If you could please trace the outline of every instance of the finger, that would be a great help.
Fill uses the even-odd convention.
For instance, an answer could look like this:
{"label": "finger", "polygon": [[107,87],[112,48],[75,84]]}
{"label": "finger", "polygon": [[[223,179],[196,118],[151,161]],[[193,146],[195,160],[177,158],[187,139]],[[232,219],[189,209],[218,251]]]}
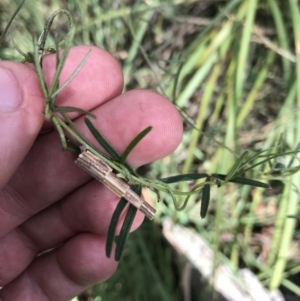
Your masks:
{"label": "finger", "polygon": [[[0,189],[1,189],[17,168],[30,148],[40,129],[44,119],[43,110],[44,100],[40,91],[39,84],[35,72],[30,67],[20,64],[8,62],[1,62],[1,65],[6,66],[8,70],[12,68],[17,81],[22,85],[20,89],[23,101],[20,110],[15,119],[11,113],[2,118],[3,123],[0,127],[0,135],[4,146],[0,150]],[[60,78],[61,82],[64,82],[76,68],[86,53],[91,50],[90,56],[81,70],[73,80],[61,93],[58,97],[58,102],[64,106],[68,106],[71,98],[75,107],[79,106],[87,111],[105,102],[122,92],[123,78],[122,72],[118,63],[112,56],[105,51],[93,46],[79,46],[71,49]],[[24,198],[11,187],[8,184],[5,189],[0,190],[0,198],[1,225],[0,236],[6,233],[22,220],[26,220],[33,211],[25,205],[23,207],[23,201],[15,202],[16,198]],[[44,70],[46,79],[49,85],[54,74],[55,68],[55,55],[47,55],[43,61]],[[18,171],[31,182],[29,175],[31,175],[30,167],[26,172],[29,174],[22,173],[22,168]],[[51,145],[47,145],[44,151],[51,152],[52,150]],[[45,178],[39,177],[34,188]],[[73,161],[73,156],[66,154],[71,158]],[[39,168],[40,174],[44,171]],[[42,143],[46,140],[39,139]],[[59,166],[52,163],[53,166]]]}
{"label": "finger", "polygon": [[[3,253],[0,248],[0,265],[3,266],[0,276],[3,285],[18,275],[35,257],[41,251],[55,246],[80,232],[87,231],[105,235],[113,212],[119,199],[100,184],[95,182],[90,182],[67,196],[63,200],[33,217],[21,227],[5,236],[0,241]],[[101,107],[103,114],[113,111],[111,107],[105,108],[110,104],[116,102],[120,110],[123,102],[124,111],[129,110],[132,116],[140,116],[140,109],[145,101],[149,107],[141,119],[144,123],[132,124],[139,130],[132,129],[139,133],[150,121],[153,126],[153,132],[149,132],[151,142],[143,139],[137,146],[138,150],[135,157],[130,156],[130,163],[135,166],[148,162],[173,151],[179,142],[182,131],[182,124],[177,112],[166,99],[156,93],[140,90],[133,92],[127,93]],[[65,191],[60,187],[59,183],[82,185],[89,178],[83,173],[69,172],[74,165],[73,161],[60,160],[61,152],[57,151],[55,162],[65,167],[59,167],[59,176],[53,175],[54,179],[51,185],[41,182],[36,189],[30,188],[30,194],[26,197],[30,200],[37,198],[37,202],[41,199],[54,194],[61,188],[63,196],[69,193]],[[43,152],[43,157],[39,159],[37,165],[33,162],[27,167],[31,169],[31,176],[34,184],[38,179],[38,174],[36,180],[34,169],[41,169],[41,162],[50,162],[49,154],[41,149],[31,155],[36,158]],[[118,136],[113,135],[110,140],[122,151]],[[50,181],[51,173],[47,174],[48,168],[58,169],[50,165],[44,168],[45,172],[43,176]],[[103,128],[105,132],[110,133],[110,126],[106,126],[102,118],[102,123],[98,125]],[[10,259],[14,258],[19,260],[8,260],[5,245],[10,247]],[[134,226],[138,226],[143,218],[139,214]],[[132,138],[127,134],[128,142],[122,141],[126,146]],[[42,190],[38,196],[35,195],[40,186]],[[68,170],[67,176],[61,171]],[[123,125],[125,137],[127,129]],[[133,108],[139,108],[136,114]],[[157,115],[165,117],[157,119]],[[23,185],[31,185],[30,181]],[[124,100],[129,95],[128,102]],[[116,119],[118,124],[123,124]],[[54,192],[52,187],[57,187]],[[26,191],[21,191],[23,196]],[[23,177],[17,176],[24,181]],[[125,109],[128,104],[129,108]]]}
{"label": "finger", "polygon": [[44,104],[43,104],[40,90],[36,83],[37,79],[34,71],[21,64],[10,62],[0,61],[0,135],[1,139],[0,158],[0,189],[5,185],[22,161],[31,147],[39,132],[43,122],[44,118],[42,113]]}
{"label": "finger", "polygon": [[[128,92],[101,106],[93,111],[98,117],[95,124],[100,130],[112,143],[118,151],[122,152],[133,138],[147,126],[152,125],[153,129],[136,147],[129,156],[129,162],[134,166],[145,164],[165,156],[173,151],[180,142],[182,133],[182,124],[178,112],[170,102],[158,94],[148,91],[139,90]],[[9,183],[5,190],[7,196],[1,200],[1,205],[7,214],[4,225],[0,229],[1,236],[31,216],[65,196],[89,180],[87,174],[79,170],[74,163],[74,155],[61,152],[58,138],[56,133],[52,132],[39,138],[23,163],[22,167]],[[81,117],[78,121],[78,125],[84,125]],[[83,132],[88,130],[82,128]],[[126,121],[125,116],[129,116]]]}
{"label": "finger", "polygon": [[[112,214],[119,199],[109,191],[102,185],[95,181],[91,181],[77,191],[31,218],[23,224],[0,239],[0,286],[5,286],[27,268],[36,257],[41,252],[58,246],[79,233],[88,232],[97,234],[103,237],[107,235],[108,228]],[[138,212],[132,227],[132,231],[138,227],[143,221],[143,214]],[[120,218],[116,234],[118,233],[122,224],[127,210],[124,210]]]}
{"label": "finger", "polygon": [[103,281],[111,276],[117,267],[117,263],[112,259],[106,258],[104,250],[105,248],[105,241],[104,237],[92,234],[83,233],[75,237],[59,248],[51,252],[38,257],[36,261],[21,275],[0,291],[0,295],[1,301],[29,301],[33,300],[44,301],[65,301],[69,300],[91,285]]}

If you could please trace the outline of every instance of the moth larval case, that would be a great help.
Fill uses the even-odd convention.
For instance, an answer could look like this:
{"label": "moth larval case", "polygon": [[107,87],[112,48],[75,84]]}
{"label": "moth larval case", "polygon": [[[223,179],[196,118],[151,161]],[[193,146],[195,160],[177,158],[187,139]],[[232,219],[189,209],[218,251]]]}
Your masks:
{"label": "moth larval case", "polygon": [[102,183],[119,197],[123,197],[143,213],[150,219],[153,219],[156,210],[133,191],[128,184],[114,174],[112,168],[105,162],[103,160],[92,153],[83,146],[81,148],[82,152],[79,156],[75,162],[78,166],[89,174],[94,178]]}

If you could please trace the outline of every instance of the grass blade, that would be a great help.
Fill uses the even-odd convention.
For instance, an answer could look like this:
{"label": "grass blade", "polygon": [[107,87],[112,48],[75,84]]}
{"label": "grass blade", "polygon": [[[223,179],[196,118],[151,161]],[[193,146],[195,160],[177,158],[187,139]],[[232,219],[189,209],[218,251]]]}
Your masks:
{"label": "grass blade", "polygon": [[235,102],[238,103],[242,100],[244,87],[245,77],[245,73],[247,62],[249,52],[251,36],[255,17],[258,0],[249,0],[245,3],[247,3],[247,11],[245,24],[243,30],[241,37],[241,45],[239,50],[237,67],[236,72],[235,95],[237,101]]}
{"label": "grass blade", "polygon": [[153,129],[151,128],[153,127],[149,126],[138,134],[129,144],[123,153],[120,159],[120,163],[123,164],[125,164],[127,158],[130,153],[137,144]]}
{"label": "grass blade", "polygon": [[[137,208],[133,207],[135,206],[130,205],[120,232],[120,234],[117,241],[117,245],[115,255],[115,261],[119,261],[122,255],[131,227],[134,219],[137,212]],[[131,189],[139,195],[141,195],[141,192],[142,188],[140,185],[136,185]]]}
{"label": "grass blade", "polygon": [[71,82],[81,69],[87,60],[89,55],[91,51],[92,50],[89,50],[80,63],[76,68],[72,74],[70,76],[56,91],[51,94],[51,97],[55,97],[57,95]]}
{"label": "grass blade", "polygon": [[104,149],[110,156],[113,159],[117,161],[119,161],[121,157],[119,154],[111,145],[96,128],[91,121],[87,118],[84,119],[84,120],[87,126],[94,137],[97,141]]}
{"label": "grass blade", "polygon": [[125,247],[130,231],[132,224],[138,209],[135,207],[131,205],[130,205],[121,230],[120,234],[117,241],[117,245],[115,255],[115,260],[118,261],[119,261],[121,257]]}
{"label": "grass blade", "polygon": [[[201,207],[200,214],[201,218],[205,218],[205,217],[207,213],[208,208],[210,199],[210,184],[205,184],[203,190],[202,194]],[[206,182],[209,182],[210,180],[209,176],[208,178],[207,176]]]}
{"label": "grass blade", "polygon": [[78,108],[74,107],[70,107],[66,106],[67,107],[60,106],[59,107],[55,107],[53,110],[53,112],[64,113],[72,112],[76,112],[83,113],[91,117],[96,119],[96,116],[88,111]]}
{"label": "grass blade", "polygon": [[111,254],[112,248],[114,242],[115,232],[118,222],[119,218],[127,204],[128,204],[127,200],[123,198],[121,198],[121,199],[117,205],[111,219],[110,224],[108,230],[106,242],[106,256],[109,258]]}
{"label": "grass blade", "polygon": [[239,170],[248,156],[249,152],[247,151],[245,151],[237,160],[231,168],[228,173],[224,181],[226,182],[230,180]]}
{"label": "grass blade", "polygon": [[[118,161],[120,160],[121,156],[113,147],[104,137],[95,127],[92,123],[88,118],[85,118],[84,120],[87,126],[96,140],[100,144],[113,160]],[[136,175],[138,175],[137,174],[133,168],[126,162],[125,161],[124,165],[130,172],[131,174]]]}
{"label": "grass blade", "polygon": [[191,181],[196,180],[207,177],[209,175],[205,173],[188,173],[190,174],[185,174],[173,176],[161,179],[158,179],[161,181],[168,184],[180,182],[185,181]]}
{"label": "grass blade", "polygon": [[0,38],[0,44],[1,42],[8,30],[11,24],[21,8],[22,8],[23,5],[26,0],[22,0],[15,11],[14,12],[10,19],[9,20],[9,21],[2,34]]}
{"label": "grass blade", "polygon": [[[270,185],[266,183],[261,182],[259,181],[246,178],[242,177],[235,177],[227,181],[230,182],[240,184],[253,186],[255,187],[266,188],[266,189],[270,188]],[[226,175],[220,174],[212,174],[212,176],[223,181],[225,181],[226,177]]]}

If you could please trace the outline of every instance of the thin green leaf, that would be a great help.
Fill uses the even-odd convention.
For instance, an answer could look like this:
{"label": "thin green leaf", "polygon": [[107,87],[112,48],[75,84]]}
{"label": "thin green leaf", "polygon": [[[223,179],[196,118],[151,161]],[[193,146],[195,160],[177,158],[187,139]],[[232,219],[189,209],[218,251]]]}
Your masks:
{"label": "thin green leaf", "polygon": [[[203,190],[202,194],[201,207],[200,214],[201,218],[205,218],[205,217],[207,213],[208,208],[210,199],[210,184],[205,184]],[[208,182],[210,181],[210,177],[207,177],[206,182]]]}
{"label": "thin green leaf", "polygon": [[11,24],[21,8],[22,8],[23,5],[26,0],[22,0],[15,11],[14,12],[9,21],[8,22],[8,23],[3,32],[0,38],[0,44],[1,42],[8,30]]}
{"label": "thin green leaf", "polygon": [[[117,241],[117,245],[115,253],[115,261],[119,261],[121,257],[127,241],[133,221],[137,212],[137,208],[131,205],[130,205],[127,212],[120,234]],[[141,185],[135,185],[132,189],[139,195],[141,195],[142,188]]]}
{"label": "thin green leaf", "polygon": [[28,62],[32,63],[34,62],[33,57],[34,56],[30,53],[24,53],[15,42],[11,35],[8,32],[8,35],[10,38],[14,48],[24,57],[22,61],[21,62],[23,63]]}
{"label": "thin green leaf", "polygon": [[54,108],[56,99],[55,95],[57,95],[56,93],[54,96],[54,92],[56,89],[56,91],[58,90],[59,82],[59,78],[68,55],[70,48],[70,43],[67,43],[66,47],[63,51],[62,55],[58,63],[49,91],[49,95],[51,96],[51,100],[50,107],[53,108]]}
{"label": "thin green leaf", "polygon": [[209,175],[205,173],[188,173],[190,174],[185,174],[168,177],[167,178],[159,179],[161,181],[168,184],[173,183],[175,183],[185,181],[191,181],[196,180],[207,177]]}
{"label": "thin green leaf", "polygon": [[62,117],[63,117],[66,122],[75,133],[77,135],[84,141],[85,141],[86,144],[91,146],[90,142],[88,141],[87,140],[82,134],[78,128],[75,124],[66,114],[61,112],[62,113],[60,113]]}
{"label": "thin green leaf", "polygon": [[[223,7],[219,14],[216,15],[216,17],[212,18],[209,23],[201,32],[193,42],[192,46],[196,46],[195,47],[200,44],[203,40],[203,39],[211,29],[216,28],[218,24],[225,16],[226,19],[228,15],[230,15],[233,10],[242,0],[232,0],[234,1],[229,1],[225,4],[227,5]],[[193,49],[194,49],[194,47],[190,47]]]}
{"label": "thin green leaf", "polygon": [[72,141],[68,139],[67,140],[67,147],[68,151],[70,151],[74,153],[79,154],[81,153],[80,147],[79,147]]}
{"label": "thin green leaf", "polygon": [[[261,182],[259,181],[246,178],[242,177],[235,177],[231,179],[227,182],[232,182],[234,183],[248,185],[256,187],[265,188],[270,188],[270,185],[266,183]],[[223,181],[225,181],[226,177],[226,175],[218,174],[212,174],[212,176]]]}
{"label": "thin green leaf", "polygon": [[249,167],[243,170],[244,173],[250,170],[255,168],[255,167],[263,164],[268,162],[269,161],[278,157],[280,157],[290,155],[297,154],[293,151],[289,151],[291,152],[285,152],[269,155],[271,154],[261,155],[260,155],[255,158],[260,158],[267,157],[267,158],[257,163],[253,164]]}
{"label": "thin green leaf", "polygon": [[249,152],[247,151],[245,151],[237,160],[231,168],[228,173],[224,181],[226,182],[229,181],[240,169],[242,165],[243,167],[244,162],[248,156]]}
{"label": "thin green leaf", "polygon": [[[42,68],[40,64],[40,61],[37,47],[34,47],[33,60],[34,58],[34,65],[37,73],[40,86],[41,89],[43,93],[43,95],[46,101],[47,101],[48,97],[48,90],[43,74]],[[33,40],[33,44],[36,45],[36,40],[34,36]]]}
{"label": "thin green leaf", "polygon": [[[50,106],[52,109],[55,105],[55,99],[56,99],[55,95],[59,94],[57,93],[56,93],[59,89],[61,92],[61,88],[57,89],[59,81],[59,78],[66,60],[71,46],[71,40],[67,39],[66,44],[61,57],[57,66],[56,71],[53,78],[50,89],[49,90],[49,94],[51,97],[51,102]],[[71,33],[72,34],[68,37],[71,38],[73,37],[75,33],[75,29],[73,27],[70,31]],[[65,87],[65,82],[63,86]]]}
{"label": "thin green leaf", "polygon": [[135,146],[153,129],[151,128],[153,127],[149,126],[138,134],[129,144],[123,153],[120,159],[120,163],[124,165],[128,156]]}
{"label": "thin green leaf", "polygon": [[[287,167],[290,168],[292,165],[294,161],[295,157],[294,155],[290,160]],[[299,142],[296,147],[294,151],[296,152],[294,153],[298,153],[300,150],[300,142]]]}
{"label": "thin green leaf", "polygon": [[[267,157],[265,156],[270,156],[270,154],[269,154],[272,149],[276,149],[275,150],[279,147],[277,145],[276,147],[269,149],[265,149],[255,153],[255,154],[247,158],[246,158],[244,162],[245,166],[249,164],[255,160],[261,157],[262,156]],[[267,152],[269,153],[265,155],[261,155],[266,152]]]}
{"label": "thin green leaf", "polygon": [[109,155],[113,160],[119,161],[120,157],[121,157],[119,154],[111,145],[102,135],[96,128],[93,124],[88,118],[84,118],[84,120],[87,126],[94,137],[97,141]]}
{"label": "thin green leaf", "polygon": [[130,231],[133,221],[137,212],[137,208],[132,205],[130,205],[121,230],[120,234],[118,238],[117,245],[115,253],[115,260],[118,261],[119,261],[121,257],[125,247]]}
{"label": "thin green leaf", "polygon": [[[87,126],[96,140],[100,144],[113,160],[118,161],[119,161],[121,157],[119,154],[113,147],[104,137],[95,127],[92,123],[88,118],[85,118],[84,120]],[[133,175],[137,175],[134,169],[133,169],[126,161],[124,165]]]}
{"label": "thin green leaf", "polygon": [[177,92],[176,94],[178,84],[179,78],[180,73],[184,64],[185,63],[181,63],[179,67],[174,80],[174,84],[172,94],[172,102],[174,102],[176,98],[177,94]]}
{"label": "thin green leaf", "polygon": [[92,50],[89,50],[80,63],[68,79],[52,94],[51,93],[51,97],[55,97],[57,95],[71,82],[81,69],[85,63],[91,51]]}
{"label": "thin green leaf", "polygon": [[123,198],[121,198],[121,199],[116,207],[111,219],[110,224],[108,230],[106,242],[106,256],[109,258],[111,254],[112,248],[114,241],[115,233],[119,218],[127,204],[128,204],[127,200]]}
{"label": "thin green leaf", "polygon": [[288,218],[293,218],[299,221],[300,221],[300,215],[287,215]]}
{"label": "thin green leaf", "polygon": [[74,107],[70,107],[66,106],[67,107],[58,106],[60,107],[55,107],[53,110],[53,112],[63,113],[72,112],[76,112],[83,113],[91,117],[96,119],[96,116],[93,114],[89,112],[89,111]]}

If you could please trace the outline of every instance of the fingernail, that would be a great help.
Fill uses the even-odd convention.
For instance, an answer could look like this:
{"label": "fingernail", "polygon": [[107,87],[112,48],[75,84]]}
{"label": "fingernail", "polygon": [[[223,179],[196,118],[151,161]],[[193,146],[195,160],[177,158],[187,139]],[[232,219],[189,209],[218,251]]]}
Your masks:
{"label": "fingernail", "polygon": [[12,72],[6,69],[0,68],[0,112],[12,112],[17,109],[21,102],[21,97],[18,86],[16,80],[13,75]]}

